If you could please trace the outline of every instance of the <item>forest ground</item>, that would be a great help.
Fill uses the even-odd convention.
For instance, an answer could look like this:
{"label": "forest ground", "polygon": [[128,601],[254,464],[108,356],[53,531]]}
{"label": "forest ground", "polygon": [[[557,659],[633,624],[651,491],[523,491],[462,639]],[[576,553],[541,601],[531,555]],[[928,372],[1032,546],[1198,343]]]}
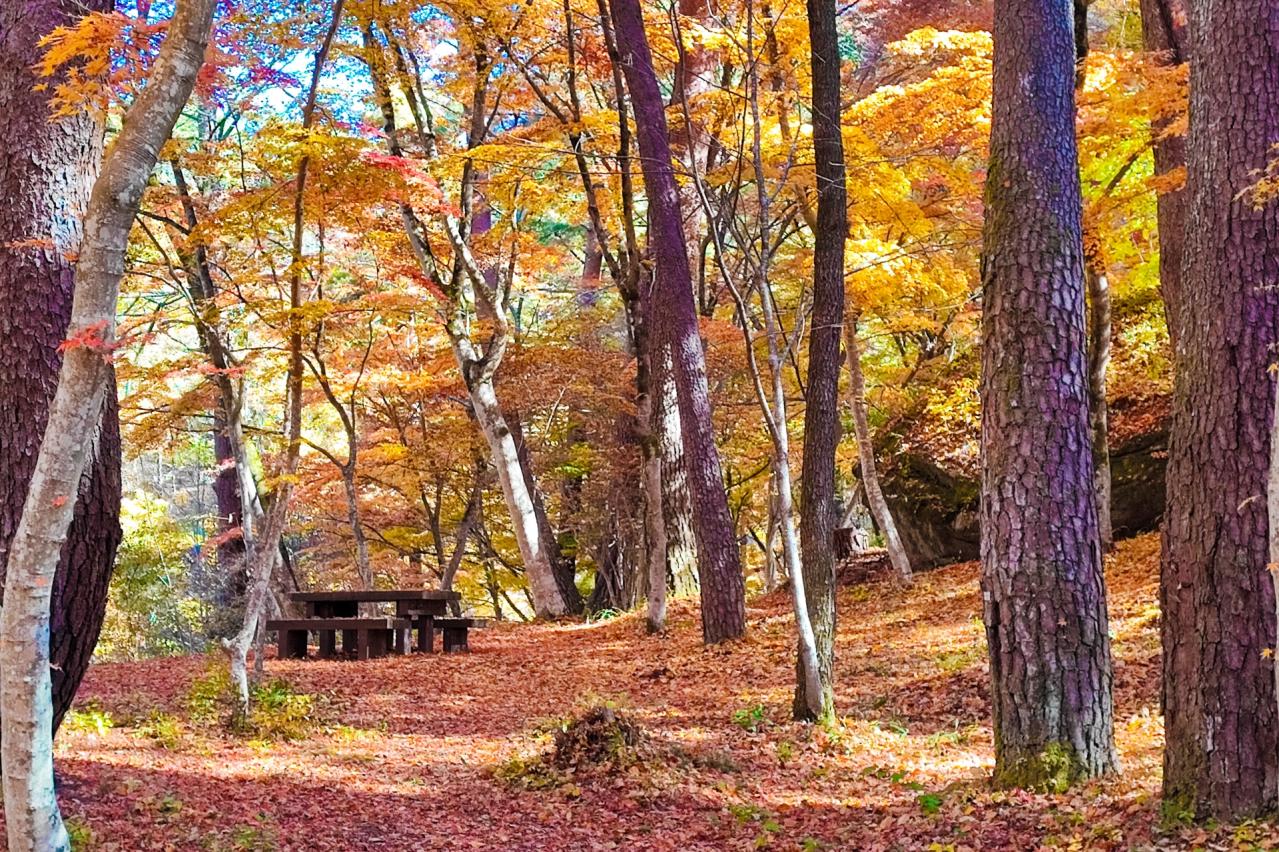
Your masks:
{"label": "forest ground", "polygon": [[[667,637],[648,637],[634,614],[592,624],[545,626],[502,625],[475,635],[472,654],[416,656],[367,662],[269,661],[267,671],[316,696],[322,724],[299,742],[260,742],[190,721],[190,693],[210,662],[199,657],[94,666],[80,696],[81,710],[59,736],[57,755],[63,806],[85,847],[106,850],[181,849],[399,850],[422,849],[798,849],[1279,848],[1279,831],[1272,825],[1161,828],[1158,793],[1162,734],[1158,711],[1157,535],[1122,542],[1108,562],[1120,777],[1055,795],[992,791],[987,784],[993,762],[976,563],[956,565],[922,575],[910,590],[883,579],[841,588],[838,642],[838,727],[829,731],[789,722],[794,660],[790,607],[784,591],[752,601],[748,639],[705,650],[692,605],[674,605]],[[638,761],[616,773],[540,773],[532,766],[559,720],[605,699],[649,732]]]}

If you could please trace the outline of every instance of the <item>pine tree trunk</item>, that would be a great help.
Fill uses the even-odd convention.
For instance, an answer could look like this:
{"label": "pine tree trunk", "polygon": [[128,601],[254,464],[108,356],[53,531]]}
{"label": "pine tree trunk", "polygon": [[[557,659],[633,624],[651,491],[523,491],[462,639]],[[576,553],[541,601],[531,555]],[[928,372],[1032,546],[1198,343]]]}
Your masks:
{"label": "pine tree trunk", "polygon": [[[1188,197],[1184,188],[1174,192],[1162,193],[1157,197],[1157,226],[1160,238],[1159,281],[1170,338],[1175,349],[1180,337],[1177,318],[1182,304],[1183,251]],[[1187,0],[1139,0],[1145,49],[1156,55],[1158,62],[1176,66],[1188,60]],[[1178,135],[1165,138],[1154,145],[1155,174],[1162,177],[1186,165],[1186,138]],[[1151,132],[1157,136],[1166,130],[1169,122],[1163,121],[1152,127]]]}
{"label": "pine tree trunk", "polygon": [[[40,0],[21,4],[0,4],[0,102],[6,114],[0,136],[0,316],[0,586],[4,578],[10,544],[16,532],[55,391],[61,358],[57,351],[70,321],[74,255],[81,241],[81,220],[102,155],[102,125],[86,114],[50,121],[47,91],[33,91],[38,81],[32,68],[42,53],[37,43],[42,36],[86,12],[110,9],[109,1]],[[89,475],[80,484],[74,517],[54,582],[50,635],[55,729],[69,707],[94,649],[105,610],[110,576],[119,539],[120,445],[113,380],[102,411]]]}
{"label": "pine tree trunk", "polygon": [[90,194],[74,274],[74,298],[67,335],[79,343],[66,349],[48,419],[19,523],[8,548],[4,605],[0,612],[0,755],[8,848],[13,852],[40,852],[69,849],[69,840],[56,800],[52,761],[53,708],[50,660],[51,597],[54,580],[76,511],[77,496],[99,447],[103,407],[114,378],[106,354],[115,340],[115,312],[129,232],[157,157],[190,93],[203,58],[215,0],[187,0],[179,4],[147,85],[129,107],[125,120]]}
{"label": "pine tree trunk", "polygon": [[707,378],[683,233],[663,101],[657,81],[638,0],[614,0],[612,9],[618,44],[622,46],[624,71],[635,114],[637,137],[649,205],[649,242],[657,267],[645,314],[655,319],[649,334],[656,351],[670,347],[673,383],[676,390],[690,494],[697,509],[694,518],[699,560],[703,637],[708,644],[740,636],[745,632],[744,584],[732,516],[729,512],[712,422]]}
{"label": "pine tree trunk", "polygon": [[1194,3],[1186,225],[1182,285],[1187,295],[1180,307],[1168,465],[1161,590],[1163,621],[1165,731],[1164,792],[1166,806],[1179,814],[1232,819],[1275,808],[1279,776],[1279,736],[1272,654],[1275,644],[1274,592],[1268,574],[1266,485],[1270,461],[1274,378],[1271,372],[1279,322],[1279,207],[1270,202],[1258,207],[1246,191],[1272,160],[1279,137],[1279,14],[1269,0]]}
{"label": "pine tree trunk", "polygon": [[1085,347],[1081,198],[1075,141],[1073,17],[1070,6],[1055,0],[997,0],[995,7],[994,101],[983,254],[982,469],[981,532],[983,602],[992,681],[997,785],[1057,789],[1116,769],[1112,724],[1112,678],[1105,591],[1094,498]]}
{"label": "pine tree trunk", "polygon": [[801,677],[793,708],[798,719],[816,702],[824,709],[821,715],[833,714],[835,607],[835,561],[833,549],[835,518],[835,455],[842,431],[839,418],[838,383],[842,364],[840,349],[844,311],[844,248],[847,235],[847,196],[841,128],[841,66],[834,0],[807,0],[807,14],[811,48],[813,142],[818,196],[813,255],[813,298],[809,342],[801,494],[801,536],[802,562],[809,612],[817,644],[823,693],[819,703],[803,694],[804,681]]}
{"label": "pine tree trunk", "polygon": [[883,494],[875,460],[873,438],[870,430],[865,391],[865,384],[857,328],[857,318],[850,316],[846,322],[846,340],[847,358],[850,376],[850,399],[859,454],[861,478],[869,507],[876,524],[884,538],[891,562],[899,578],[906,583],[913,583],[913,574],[909,559],[899,535],[891,511]]}

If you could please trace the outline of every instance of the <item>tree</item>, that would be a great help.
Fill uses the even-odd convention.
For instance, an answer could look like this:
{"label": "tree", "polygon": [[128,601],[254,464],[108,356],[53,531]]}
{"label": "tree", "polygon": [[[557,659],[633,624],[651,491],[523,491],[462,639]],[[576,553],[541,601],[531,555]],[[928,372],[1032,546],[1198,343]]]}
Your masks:
{"label": "tree", "polygon": [[[0,584],[4,577],[10,545],[17,528],[55,390],[61,358],[59,348],[70,321],[74,255],[81,238],[81,219],[101,158],[103,128],[88,111],[51,118],[51,91],[37,89],[38,40],[86,11],[105,11],[111,3],[45,0],[0,7],[0,102],[7,115],[0,142],[0,192],[6,201],[0,214],[0,410],[6,413],[0,420]],[[120,537],[120,438],[113,381],[93,431],[97,436],[90,469],[77,493],[76,510],[54,581],[50,645],[55,729],[68,709],[90,660],[104,616],[111,571]]]}
{"label": "tree", "polygon": [[913,582],[913,574],[909,558],[899,535],[891,510],[883,493],[876,464],[873,437],[870,428],[856,315],[845,320],[845,344],[850,380],[849,398],[858,450],[860,475],[872,516],[882,535],[893,568],[902,582],[908,584]]}
{"label": "tree", "polygon": [[817,202],[813,255],[813,299],[809,343],[801,486],[801,546],[810,617],[817,642],[823,695],[819,703],[804,695],[804,679],[799,679],[793,708],[797,718],[814,718],[807,708],[820,703],[823,717],[833,714],[833,685],[835,614],[835,571],[833,545],[835,520],[835,452],[841,437],[837,386],[842,363],[840,348],[844,314],[844,251],[848,228],[846,179],[841,124],[841,66],[834,0],[808,0],[807,9],[811,53],[813,146],[817,187]]}
{"label": "tree", "polygon": [[192,90],[204,55],[216,0],[180,0],[148,84],[129,109],[90,194],[75,270],[73,305],[56,392],[19,525],[9,550],[4,607],[0,614],[0,746],[8,846],[14,852],[69,849],[70,842],[57,805],[52,768],[53,715],[49,640],[51,584],[76,511],[76,496],[89,465],[111,380],[110,360],[114,343],[116,303],[129,233],[145,187],[158,156]]}
{"label": "tree", "polygon": [[712,423],[703,347],[699,334],[687,253],[685,249],[678,193],[673,170],[665,112],[638,0],[615,0],[610,7],[635,117],[638,144],[649,205],[648,245],[656,266],[645,314],[652,321],[649,329],[655,353],[669,347],[690,491],[697,509],[694,518],[699,560],[703,637],[708,644],[740,636],[745,632],[744,584],[732,518],[729,511]]}
{"label": "tree", "polygon": [[982,438],[981,544],[984,615],[989,650],[996,750],[995,782],[1009,786],[1060,787],[1116,769],[1112,724],[1112,673],[1088,423],[1088,385],[1085,359],[1081,200],[1075,138],[1073,14],[1070,5],[1052,0],[997,0],[995,7],[994,91],[982,264]]}
{"label": "tree", "polygon": [[[1170,338],[1175,346],[1178,339],[1176,319],[1182,299],[1182,264],[1187,198],[1186,192],[1180,186],[1166,189],[1158,194],[1158,229],[1160,237],[1159,268],[1160,287]],[[1144,45],[1163,65],[1180,66],[1188,60],[1187,0],[1139,0]],[[1156,175],[1174,177],[1185,166],[1186,140],[1182,134],[1170,132],[1175,124],[1170,118],[1162,118],[1153,123],[1151,131],[1155,139],[1154,156]]]}
{"label": "tree", "polygon": [[1227,3],[1195,3],[1190,56],[1190,130],[1186,146],[1188,176],[1181,297],[1170,303],[1175,344],[1175,382],[1169,451],[1161,584],[1165,724],[1164,797],[1171,812],[1226,819],[1273,809],[1279,780],[1279,734],[1272,655],[1275,644],[1274,592],[1268,577],[1266,482],[1271,450],[1274,346],[1279,335],[1279,291],[1273,286],[1279,269],[1279,206],[1247,191],[1271,161],[1279,129],[1279,46],[1262,22],[1274,20],[1274,5],[1256,0]]}

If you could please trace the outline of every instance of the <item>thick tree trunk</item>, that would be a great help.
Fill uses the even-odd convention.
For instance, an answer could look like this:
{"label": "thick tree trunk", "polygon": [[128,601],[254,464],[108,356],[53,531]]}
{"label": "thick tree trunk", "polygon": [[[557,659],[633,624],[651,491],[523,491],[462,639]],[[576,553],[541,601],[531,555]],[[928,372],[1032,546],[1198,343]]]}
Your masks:
{"label": "thick tree trunk", "polygon": [[[49,91],[34,91],[40,38],[86,12],[110,9],[110,0],[41,0],[0,7],[0,104],[6,117],[0,136],[0,316],[0,586],[4,578],[10,544],[18,525],[55,391],[61,359],[57,349],[65,337],[71,314],[73,279],[72,260],[81,240],[81,220],[102,155],[102,126],[87,114],[50,121]],[[120,445],[113,380],[102,409],[90,471],[81,483],[75,501],[76,510],[53,584],[50,646],[55,729],[71,703],[96,644],[106,604],[110,576],[119,539]]]}
{"label": "thick tree trunk", "polygon": [[801,678],[793,707],[798,717],[816,703],[823,708],[822,715],[833,714],[835,607],[835,562],[833,548],[835,517],[835,453],[842,433],[838,407],[838,383],[841,366],[840,348],[844,311],[844,247],[848,229],[846,180],[841,130],[841,66],[835,4],[832,0],[806,0],[811,49],[813,143],[818,197],[813,255],[814,276],[804,428],[803,465],[801,481],[801,543],[808,607],[820,658],[823,695],[818,703],[803,693],[804,682]]}
{"label": "thick tree trunk", "polygon": [[991,671],[998,785],[1056,789],[1116,769],[1112,724],[1112,677],[1105,592],[1093,484],[1085,348],[1081,197],[1075,141],[1073,14],[1060,0],[997,0],[995,8],[994,100],[983,255],[982,472],[981,535],[983,601]]}
{"label": "thick tree trunk", "polygon": [[910,561],[900,537],[891,511],[883,494],[875,459],[873,437],[870,429],[865,391],[865,381],[862,367],[856,317],[850,316],[846,321],[846,345],[850,382],[849,396],[859,454],[859,467],[868,505],[875,522],[884,538],[890,561],[899,578],[906,583],[914,582]]}
{"label": "thick tree trunk", "polygon": [[10,852],[40,852],[69,849],[69,839],[59,811],[53,782],[52,743],[54,713],[50,670],[50,605],[54,578],[76,510],[77,496],[98,449],[103,408],[113,377],[108,358],[114,338],[116,304],[129,232],[155,161],[193,87],[211,25],[214,0],[186,0],[177,4],[173,21],[146,87],[132,104],[90,196],[74,276],[74,297],[67,338],[78,342],[66,349],[45,431],[20,520],[8,550],[4,605],[0,613],[0,743],[6,827]]}
{"label": "thick tree trunk", "polygon": [[618,43],[622,45],[623,67],[635,112],[638,142],[649,205],[649,243],[656,262],[654,282],[645,311],[655,321],[649,332],[656,351],[670,347],[673,382],[676,389],[690,490],[697,511],[693,518],[698,547],[704,641],[713,643],[740,636],[745,632],[744,584],[732,517],[728,508],[712,421],[706,370],[680,216],[678,192],[674,176],[665,113],[638,0],[614,0],[612,8]]}
{"label": "thick tree trunk", "polygon": [[1186,228],[1182,286],[1187,295],[1180,306],[1169,456],[1161,586],[1163,621],[1165,731],[1164,792],[1166,806],[1180,814],[1229,819],[1273,809],[1279,780],[1279,722],[1271,652],[1275,645],[1275,614],[1268,565],[1266,490],[1272,423],[1274,345],[1279,337],[1279,205],[1256,206],[1247,191],[1273,158],[1279,132],[1279,10],[1268,0],[1194,3]]}
{"label": "thick tree trunk", "polygon": [[[1188,197],[1184,188],[1173,192],[1160,193],[1157,200],[1157,225],[1160,238],[1159,278],[1170,339],[1175,349],[1180,337],[1177,320],[1182,303],[1183,250]],[[1188,0],[1139,0],[1145,48],[1165,64],[1178,65],[1188,60]],[[1186,141],[1183,135],[1165,137],[1154,145],[1155,174],[1162,177],[1186,165]],[[1170,121],[1163,121],[1151,128],[1151,132],[1158,137],[1165,132]]]}

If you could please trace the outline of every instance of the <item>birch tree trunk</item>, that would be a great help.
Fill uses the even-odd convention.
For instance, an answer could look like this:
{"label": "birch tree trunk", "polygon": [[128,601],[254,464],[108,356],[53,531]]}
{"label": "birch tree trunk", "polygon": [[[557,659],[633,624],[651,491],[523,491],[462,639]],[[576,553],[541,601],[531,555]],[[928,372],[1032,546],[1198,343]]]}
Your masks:
{"label": "birch tree trunk", "polygon": [[850,377],[850,400],[858,449],[861,478],[868,504],[876,525],[884,537],[891,563],[900,580],[908,584],[913,583],[913,574],[908,555],[898,533],[894,519],[883,493],[875,459],[873,437],[870,430],[856,316],[850,316],[845,320],[847,360]]}
{"label": "birch tree trunk", "polygon": [[[0,3],[0,108],[5,116],[0,135],[0,304],[0,586],[4,578],[10,543],[18,525],[54,394],[61,360],[58,350],[70,322],[74,271],[72,259],[81,242],[81,220],[102,155],[103,126],[87,113],[51,120],[49,100],[57,80],[49,80],[49,91],[35,91],[38,80],[33,69],[40,55],[39,38],[83,13],[110,9],[108,0],[36,0],[24,3]],[[72,701],[90,659],[101,626],[116,549],[119,542],[120,444],[114,380],[106,393],[89,473],[81,481],[73,520],[53,584],[50,625],[50,652],[55,730]]]}
{"label": "birch tree trunk", "polygon": [[627,83],[636,116],[637,138],[649,204],[649,243],[657,266],[646,314],[655,320],[650,332],[656,351],[669,346],[691,494],[697,509],[694,518],[699,558],[703,638],[709,644],[740,636],[745,632],[744,581],[713,428],[703,349],[700,338],[674,175],[664,107],[653,64],[638,0],[614,0],[611,7]]}
{"label": "birch tree trunk", "polygon": [[1166,742],[1163,779],[1164,801],[1178,813],[1228,820],[1274,810],[1279,792],[1279,727],[1273,657],[1276,635],[1273,585],[1269,576],[1268,512],[1265,499],[1272,449],[1275,344],[1279,335],[1279,205],[1257,205],[1248,190],[1272,161],[1279,133],[1279,15],[1273,0],[1192,3],[1189,133],[1186,148],[1188,174],[1181,305],[1173,314],[1175,373],[1160,588]]}
{"label": "birch tree trunk", "polygon": [[1082,245],[1082,205],[1075,139],[1074,76],[1074,19],[1071,5],[1057,0],[995,0],[994,102],[983,248],[981,549],[983,604],[990,663],[996,752],[995,782],[1001,785],[1057,790],[1116,769],[1113,735],[1112,676],[1105,590],[1097,526],[1088,413]]}
{"label": "birch tree trunk", "polygon": [[69,839],[55,798],[52,759],[53,713],[49,659],[50,600],[54,576],[75,510],[76,497],[96,441],[103,403],[111,381],[110,354],[114,342],[116,304],[129,232],[157,157],[190,94],[203,59],[215,0],[181,0],[146,87],[132,104],[90,196],[77,263],[69,339],[77,341],[66,349],[56,392],[20,522],[9,552],[4,605],[0,613],[0,750],[9,852],[40,852],[69,849]]}

